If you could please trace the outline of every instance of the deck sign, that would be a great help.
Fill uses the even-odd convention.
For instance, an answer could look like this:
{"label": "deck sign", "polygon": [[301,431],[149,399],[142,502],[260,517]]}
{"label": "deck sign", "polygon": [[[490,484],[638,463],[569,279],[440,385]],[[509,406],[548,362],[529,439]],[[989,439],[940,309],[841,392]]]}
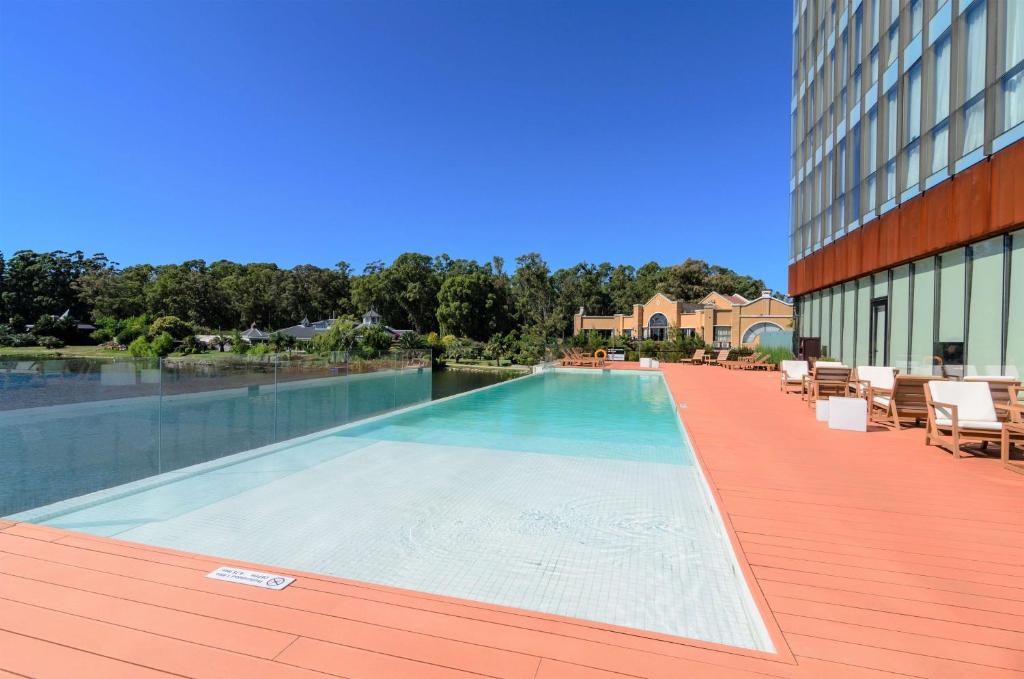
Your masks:
{"label": "deck sign", "polygon": [[296,580],[294,577],[280,575],[230,567],[222,566],[205,576],[212,579],[275,590],[282,590]]}

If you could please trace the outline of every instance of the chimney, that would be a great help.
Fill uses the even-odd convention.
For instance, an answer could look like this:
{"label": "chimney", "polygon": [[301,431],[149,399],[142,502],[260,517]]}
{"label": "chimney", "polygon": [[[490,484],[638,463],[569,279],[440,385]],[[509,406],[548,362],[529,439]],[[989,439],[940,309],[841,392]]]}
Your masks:
{"label": "chimney", "polygon": [[586,315],[585,314],[585,310],[584,306],[581,305],[579,308],[578,313],[577,315],[582,316]]}
{"label": "chimney", "polygon": [[767,298],[771,297],[772,293],[771,289],[766,289],[761,291],[761,295],[763,298]]}

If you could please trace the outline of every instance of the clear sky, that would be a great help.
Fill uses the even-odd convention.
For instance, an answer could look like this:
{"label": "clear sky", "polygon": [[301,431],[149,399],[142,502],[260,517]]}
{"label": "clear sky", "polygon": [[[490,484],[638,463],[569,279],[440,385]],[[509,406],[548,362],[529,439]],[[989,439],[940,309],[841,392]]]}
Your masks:
{"label": "clear sky", "polygon": [[216,2],[0,0],[0,249],[101,251],[122,264],[171,262],[194,258],[331,265],[344,258],[359,272],[366,262],[412,251],[479,259],[540,251],[554,268],[585,260],[639,265],[652,259],[668,265],[695,256],[764,278],[775,289],[785,289],[787,261],[791,4],[788,0],[565,2],[430,1]]}

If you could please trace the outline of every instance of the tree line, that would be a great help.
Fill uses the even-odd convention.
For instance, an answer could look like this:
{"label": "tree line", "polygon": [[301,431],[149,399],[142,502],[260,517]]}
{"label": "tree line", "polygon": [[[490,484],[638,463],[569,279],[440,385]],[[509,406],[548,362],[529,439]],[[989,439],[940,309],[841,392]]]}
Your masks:
{"label": "tree line", "polygon": [[510,273],[499,256],[487,262],[406,252],[389,264],[375,260],[356,275],[344,260],[330,268],[305,264],[286,269],[272,263],[190,260],[178,264],[121,266],[101,253],[88,256],[81,252],[21,250],[6,257],[0,251],[0,324],[15,332],[50,315],[60,315],[66,310],[76,319],[98,323],[141,316],[180,318],[196,328],[216,332],[249,327],[274,330],[308,320],[357,315],[373,307],[389,326],[425,334],[432,332],[480,341],[512,331],[544,338],[564,337],[572,333],[572,317],[581,306],[594,315],[631,312],[633,304],[644,303],[657,291],[684,302],[696,302],[712,291],[756,297],[764,287],[764,281],[695,258],[667,267],[652,261],[640,267],[583,262],[553,271],[538,252],[518,256]]}

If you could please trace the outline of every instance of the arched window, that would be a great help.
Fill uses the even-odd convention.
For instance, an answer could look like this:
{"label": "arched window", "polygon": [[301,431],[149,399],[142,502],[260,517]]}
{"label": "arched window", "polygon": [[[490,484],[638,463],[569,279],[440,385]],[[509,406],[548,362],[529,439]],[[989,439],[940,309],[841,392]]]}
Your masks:
{"label": "arched window", "polygon": [[663,340],[667,339],[667,332],[669,325],[668,320],[663,313],[655,313],[650,318],[648,325],[648,338],[656,340]]}
{"label": "arched window", "polygon": [[766,332],[774,332],[782,330],[781,326],[770,322],[761,322],[750,326],[745,332],[742,339],[742,344],[747,344],[751,343],[759,336]]}

